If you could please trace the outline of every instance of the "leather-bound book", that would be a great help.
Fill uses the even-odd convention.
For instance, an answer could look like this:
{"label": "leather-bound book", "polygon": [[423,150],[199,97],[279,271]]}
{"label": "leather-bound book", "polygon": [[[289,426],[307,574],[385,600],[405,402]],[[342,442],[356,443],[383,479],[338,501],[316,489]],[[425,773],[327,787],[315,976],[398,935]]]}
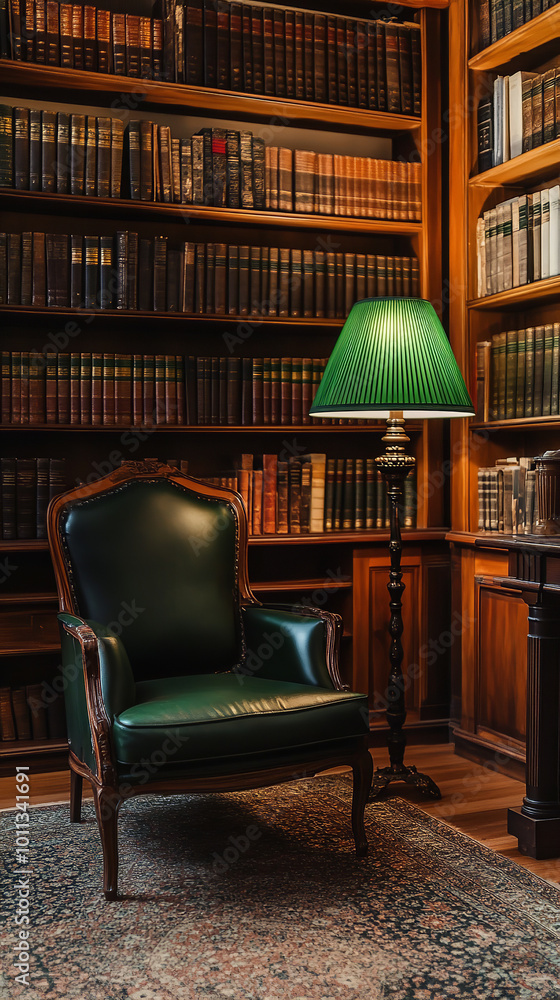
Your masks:
{"label": "leather-bound book", "polygon": [[154,236],[154,251],[153,284],[154,292],[153,307],[154,311],[166,311],[166,280],[167,258],[167,237],[161,236]]}
{"label": "leather-bound book", "polygon": [[394,264],[394,295],[401,297],[403,296],[403,275],[402,258],[398,257],[393,258]]}
{"label": "leather-bound book", "polygon": [[153,161],[153,133],[152,122],[145,120],[140,120],[140,200],[149,201],[153,200],[154,194]]}
{"label": "leather-bound book", "polygon": [[126,54],[126,15],[123,13],[113,13],[112,18],[112,52],[113,72],[117,75],[126,75],[127,71]]}
{"label": "leather-bound book", "polygon": [[394,258],[388,255],[387,260],[387,294],[390,298],[396,294],[395,285],[395,273]]}
{"label": "leather-bound book", "polygon": [[99,352],[93,352],[91,356],[91,422],[93,426],[100,426],[103,422],[103,355]]}
{"label": "leather-bound book", "polygon": [[72,352],[70,355],[70,424],[75,425],[80,424],[80,370],[81,360],[79,352]]}
{"label": "leather-bound book", "polygon": [[57,386],[57,423],[61,425],[66,425],[70,424],[71,397],[70,388],[70,354],[66,352],[62,352],[57,355],[57,372],[56,376]]}
{"label": "leather-bound book", "polygon": [[264,93],[273,96],[275,93],[275,73],[274,44],[274,31],[273,8],[266,7],[262,9],[263,25],[263,51],[264,73]]}
{"label": "leather-bound book", "polygon": [[29,375],[30,367],[30,352],[22,351],[20,357],[19,377],[20,393],[20,423],[29,425],[29,403],[30,391],[29,393],[30,381]]}
{"label": "leather-bound book", "polygon": [[204,81],[203,59],[204,53],[203,10],[202,0],[188,0],[186,11],[186,84],[201,85]]}
{"label": "leather-bound book", "polygon": [[16,495],[15,491],[16,479],[16,462],[15,458],[10,458],[0,457],[1,502],[2,530],[2,538],[6,541],[16,539]]}
{"label": "leather-bound book", "polygon": [[290,250],[291,256],[290,308],[290,316],[295,317],[302,315],[302,296],[303,268],[302,253],[301,249],[294,249]]}
{"label": "leather-bound book", "polygon": [[7,233],[0,233],[0,305],[5,305],[7,302],[7,294],[8,290],[7,281],[7,260],[8,254],[7,237]]}
{"label": "leather-bound book", "polygon": [[270,378],[270,423],[276,425],[281,422],[281,359],[277,357],[272,357],[269,362]]}
{"label": "leather-bound book", "polygon": [[312,480],[312,464],[308,455],[301,460],[301,487],[300,510],[300,533],[307,535],[310,531],[311,502]]}
{"label": "leather-bound book", "polygon": [[211,133],[212,167],[212,181],[213,199],[212,204],[216,207],[225,207],[227,204],[227,145],[226,143],[227,131],[221,128],[212,128]]}
{"label": "leather-bound book", "polygon": [[21,302],[21,235],[10,233],[8,237],[7,262],[7,301],[9,305],[19,305]]}
{"label": "leather-bound book", "polygon": [[115,354],[109,353],[103,353],[103,426],[114,426],[116,422],[115,393]]}
{"label": "leather-bound book", "polygon": [[409,26],[410,35],[411,53],[412,89],[412,93],[413,115],[421,116],[421,81],[422,77],[420,25],[412,23]]}
{"label": "leather-bound book", "polygon": [[204,165],[203,136],[198,134],[191,137],[192,159],[192,200],[193,204],[203,204],[204,196]]}
{"label": "leather-bound book", "polygon": [[262,535],[263,531],[262,525],[263,509],[263,470],[254,469],[252,473],[252,524],[251,526],[253,535]]}
{"label": "leather-bound book", "polygon": [[[111,15],[110,11],[97,9],[97,31],[96,35],[97,45],[97,71],[101,73],[112,73],[111,29]],[[61,22],[62,20],[62,4],[61,6]]]}
{"label": "leather-bound book", "polygon": [[164,366],[165,364],[165,423],[168,425],[177,425],[177,405],[176,382],[176,362],[174,354],[169,354],[165,356]]}
{"label": "leather-bound book", "polygon": [[8,351],[0,351],[0,400],[1,404],[0,423],[5,424],[12,422],[11,405],[11,389],[12,367],[12,354]]}
{"label": "leather-bound book", "polygon": [[326,21],[326,99],[329,103],[338,104],[338,74],[337,55],[336,18],[332,16],[327,16]]}
{"label": "leather-bound book", "polygon": [[1,739],[4,741],[16,741],[16,730],[11,697],[11,692],[9,687],[4,687],[0,689],[0,727]]}
{"label": "leather-bound book", "polygon": [[270,277],[269,270],[270,248],[263,246],[260,250],[260,269],[261,291],[260,310],[262,315],[268,315],[269,302],[270,298]]}
{"label": "leather-bound book", "polygon": [[555,84],[556,68],[546,71],[543,75],[543,142],[546,143],[555,138]]}
{"label": "leather-bound book", "polygon": [[206,302],[205,288],[206,272],[206,246],[197,242],[195,256],[195,294],[194,311],[199,314],[204,313]]}
{"label": "leather-bound book", "polygon": [[20,293],[20,304],[27,306],[31,305],[32,293],[32,232],[25,232],[21,234],[21,270]]}
{"label": "leather-bound book", "polygon": [[97,118],[97,196],[107,198],[110,193],[111,169],[111,118],[103,116]]}
{"label": "leather-bound book", "polygon": [[116,252],[116,260],[117,284],[114,305],[116,309],[125,310],[128,308],[128,239],[129,235],[128,231],[117,231],[115,238]]}
{"label": "leather-bound book", "polygon": [[125,18],[126,63],[126,75],[132,77],[140,77],[140,20],[139,15],[130,14],[126,13]]}
{"label": "leather-bound book", "polygon": [[226,315],[227,286],[227,275],[226,271],[227,265],[227,246],[223,243],[219,243],[215,245],[215,276],[214,299],[214,312],[219,315]]}
{"label": "leather-bound book", "polygon": [[165,367],[165,355],[156,354],[154,361],[155,406],[155,425],[162,425],[166,423],[167,416],[166,411],[166,390]]}
{"label": "leather-bound book", "polygon": [[[34,8],[35,4],[34,0],[20,0],[20,16],[22,32],[22,53],[24,61],[29,62],[35,62],[35,39],[34,16]],[[5,17],[3,12],[2,19]]]}
{"label": "leather-bound book", "polygon": [[356,269],[356,302],[366,298],[366,259],[365,254],[358,254],[355,255]]}
{"label": "leather-bound book", "polygon": [[295,12],[292,10],[284,10],[284,17],[285,64],[286,96],[293,99],[296,95],[295,74]]}
{"label": "leather-bound book", "polygon": [[313,398],[313,359],[304,357],[301,361],[301,422],[306,425],[311,423],[311,419],[309,412]]}
{"label": "leather-bound book", "polygon": [[26,686],[26,697],[30,712],[32,733],[33,740],[38,741],[45,741],[48,737],[47,708],[46,706],[45,695],[42,684],[39,683]]}
{"label": "leather-bound book", "polygon": [[269,280],[268,284],[269,288],[268,297],[268,316],[278,316],[279,296],[279,248],[275,247],[269,247]]}
{"label": "leather-bound book", "polygon": [[377,255],[376,258],[377,286],[377,294],[379,297],[383,297],[387,296],[387,257],[383,255]]}
{"label": "leather-bound book", "polygon": [[6,50],[6,57],[11,56],[13,60],[21,61],[25,53],[22,43],[22,34],[24,33],[25,19],[24,10],[20,10],[20,0],[11,0],[7,14],[9,19],[6,29],[8,37],[5,41],[2,37],[2,51]]}
{"label": "leather-bound book", "polygon": [[250,359],[229,356],[226,360],[226,395],[227,399],[226,420],[227,425],[238,426],[250,422],[251,404]]}
{"label": "leather-bound book", "polygon": [[[266,208],[275,211],[279,209],[279,161],[280,149],[275,146],[265,147],[265,200]],[[292,176],[291,159],[291,150],[288,155],[287,163],[289,163],[289,192],[291,193]]]}
{"label": "leather-bound book", "polygon": [[[69,179],[70,167],[70,114],[63,112],[58,112],[57,116],[56,135],[56,165],[55,169],[56,179],[56,189],[57,193],[68,194],[70,187]],[[17,185],[17,118],[16,120],[16,187]]]}
{"label": "leather-bound book", "polygon": [[31,355],[29,361],[29,423],[34,424],[41,424],[45,423],[46,415],[46,385],[44,361],[43,357]]}
{"label": "leather-bound book", "polygon": [[367,23],[358,20],[355,24],[356,28],[355,33],[356,61],[357,97],[357,103],[359,107],[367,108],[369,104],[368,81],[368,65],[367,61],[368,51],[368,46]]}
{"label": "leather-bound book", "polygon": [[228,417],[228,401],[227,397],[228,389],[227,366],[227,358],[222,356],[217,359],[218,365],[218,423],[221,425],[227,425]]}
{"label": "leather-bound book", "polygon": [[215,311],[215,245],[212,243],[207,243],[205,249],[205,301],[204,312],[212,315]]}
{"label": "leather-bound book", "polygon": [[227,281],[226,283],[228,306],[227,310],[229,315],[239,315],[239,247],[236,245],[230,245],[227,249]]}
{"label": "leather-bound book", "polygon": [[83,276],[83,237],[80,235],[70,235],[70,306],[73,308],[80,308],[84,303]]}
{"label": "leather-bound book", "polygon": [[90,5],[85,5],[83,9],[83,41],[84,63],[84,70],[95,71],[97,67],[97,52],[96,29],[96,8]]}
{"label": "leather-bound book", "polygon": [[345,315],[348,315],[352,306],[356,300],[355,279],[356,255],[352,253],[344,253],[344,260],[345,284]]}
{"label": "leather-bound book", "polygon": [[152,22],[151,18],[144,16],[140,16],[139,27],[139,57],[140,77],[147,80],[153,76],[152,67]]}
{"label": "leather-bound book", "polygon": [[262,310],[261,283],[261,247],[250,246],[250,262],[249,277],[250,281],[249,296],[249,310],[250,314],[260,314]]}
{"label": "leather-bound book", "polygon": [[57,355],[54,351],[45,352],[45,420],[47,424],[57,424]]}
{"label": "leather-bound book", "polygon": [[30,539],[36,537],[36,505],[37,501],[36,494],[36,459],[27,459],[17,458],[16,463],[16,535],[18,539]]}
{"label": "leather-bound book", "polygon": [[348,104],[351,106],[357,106],[358,100],[357,73],[356,46],[356,21],[348,19],[346,21],[346,48],[347,72]]}
{"label": "leather-bound book", "polygon": [[155,423],[156,410],[155,401],[155,359],[154,355],[143,355],[143,377],[142,381],[143,403],[143,425],[147,427],[153,427]]}
{"label": "leather-bound book", "polygon": [[192,172],[192,149],[190,140],[179,140],[180,178],[180,201],[183,203],[192,203],[193,198],[192,193],[192,183],[193,179]]}
{"label": "leather-bound book", "polygon": [[152,75],[153,79],[160,80],[164,79],[163,39],[163,21],[158,18],[152,18],[151,24],[152,36],[152,46],[151,57]]}
{"label": "leather-bound book", "polygon": [[99,283],[99,237],[95,236],[84,236],[84,258],[85,262],[84,275],[84,303],[86,308],[97,308],[99,303],[98,301]]}
{"label": "leather-bound book", "polygon": [[403,288],[402,296],[408,297],[414,294],[412,290],[412,261],[410,257],[402,257],[402,264]]}
{"label": "leather-bound book", "polygon": [[204,84],[209,87],[217,87],[217,4],[216,0],[203,0],[203,16],[204,52],[203,64],[204,76]]}
{"label": "leather-bound book", "polygon": [[376,21],[376,70],[377,92],[377,107],[379,111],[387,111],[387,87],[386,64],[386,51],[385,22],[381,21]]}
{"label": "leather-bound book", "polygon": [[400,98],[399,55],[398,25],[394,22],[387,22],[385,25],[385,42],[386,48],[385,55],[386,77],[386,88],[387,110],[393,113],[399,113],[401,109]]}
{"label": "leather-bound book", "polygon": [[314,256],[312,250],[303,250],[302,257],[302,270],[303,298],[302,306],[303,310],[303,317],[314,317],[315,281]]}
{"label": "leather-bound book", "polygon": [[79,371],[78,375],[79,385],[79,422],[83,425],[88,425],[92,424],[92,357],[90,353],[81,353],[79,356]]}
{"label": "leather-bound book", "polygon": [[[81,151],[85,159],[84,166],[84,193],[88,196],[95,196],[97,192],[98,177],[97,164],[98,153],[97,146],[97,118],[88,114],[85,119],[85,144]],[[76,159],[78,155],[78,151],[76,151]]]}
{"label": "leather-bound book", "polygon": [[288,317],[290,314],[290,250],[286,248],[279,248],[278,287],[278,315],[282,317]]}
{"label": "leather-bound book", "polygon": [[129,232],[128,237],[128,257],[127,280],[127,308],[135,310],[139,308],[138,299],[138,289],[139,285],[138,281],[139,263],[139,238],[137,233],[133,232]]}
{"label": "leather-bound book", "polygon": [[336,21],[336,47],[338,104],[343,105],[348,105],[348,82],[346,42],[346,19],[337,16]]}
{"label": "leather-bound book", "polygon": [[124,124],[119,118],[111,118],[111,145],[110,168],[110,197],[121,198],[124,132]]}
{"label": "leather-bound book", "polygon": [[377,51],[376,28],[375,22],[367,22],[366,27],[367,42],[366,51],[367,77],[367,106],[372,110],[377,109]]}
{"label": "leather-bound book", "polygon": [[292,359],[289,357],[282,357],[280,371],[280,424],[287,425],[291,424],[292,402]]}
{"label": "leather-bound book", "polygon": [[240,137],[239,132],[232,130],[226,130],[226,149],[226,203],[228,207],[235,208],[239,208],[241,203],[240,176]]}
{"label": "leather-bound book", "polygon": [[[33,19],[31,28],[34,42],[34,61],[40,64],[46,64],[46,7],[44,1],[38,2],[31,1],[31,11],[27,5],[27,15]],[[3,57],[8,57],[7,46],[2,45],[0,38],[0,45]],[[0,29],[0,37],[2,33]]]}
{"label": "leather-bound book", "polygon": [[325,289],[326,267],[325,253],[322,251],[314,251],[315,283],[315,316],[322,319],[325,315]]}
{"label": "leather-bound book", "polygon": [[271,424],[272,417],[271,368],[271,357],[266,357],[262,359],[262,423],[267,426]]}
{"label": "leather-bound book", "polygon": [[[70,120],[70,193],[74,195],[83,195],[85,191],[86,135],[86,116],[79,114],[72,114]],[[42,115],[42,158],[44,161],[45,151],[45,111]],[[51,126],[49,121],[47,127]]]}
{"label": "leather-bound book", "polygon": [[342,529],[343,517],[344,492],[345,478],[345,458],[336,458],[335,463],[334,496],[333,501],[333,530],[337,531]]}
{"label": "leather-bound book", "polygon": [[143,422],[143,413],[144,409],[143,400],[143,383],[144,361],[143,356],[139,354],[134,354],[132,358],[132,426],[141,426]]}
{"label": "leather-bound book", "polygon": [[315,101],[315,81],[314,38],[315,31],[314,14],[306,11],[303,15],[303,37],[304,59],[304,98],[308,101]]}
{"label": "leather-bound book", "polygon": [[253,160],[252,133],[249,131],[240,131],[240,185],[241,207],[252,209],[254,205],[253,170]]}
{"label": "leather-bound book", "polygon": [[99,303],[99,308],[104,309],[111,309],[113,306],[112,281],[113,269],[113,236],[101,236],[99,239],[99,276],[100,280]]}
{"label": "leather-bound book", "polygon": [[294,534],[301,534],[301,529],[302,484],[302,459],[291,458],[288,463],[288,515],[289,533]]}
{"label": "leather-bound book", "polygon": [[365,478],[364,459],[356,457],[354,465],[354,489],[353,508],[351,520],[351,527],[357,530],[363,530],[365,526],[366,507],[365,488]]}
{"label": "leather-bound book", "polygon": [[264,139],[253,136],[252,141],[253,177],[253,207],[258,210],[264,210],[266,206],[265,183],[265,144]]}
{"label": "leather-bound book", "polygon": [[218,0],[217,7],[217,87],[221,89],[230,89],[230,42],[229,38],[230,30],[230,5],[224,0]]}
{"label": "leather-bound book", "polygon": [[[60,66],[68,68],[73,68],[72,22],[72,5],[65,3],[60,3],[59,8],[60,42]],[[30,3],[31,9],[33,9],[34,4]],[[28,61],[34,61],[34,59],[28,59]]]}
{"label": "leather-bound book", "polygon": [[242,4],[235,1],[230,4],[230,88],[235,91],[239,91],[243,89],[243,56],[242,33]]}
{"label": "leather-bound book", "polygon": [[262,511],[262,528],[263,534],[275,534],[277,530],[277,490],[278,460],[276,455],[263,454],[263,488]]}
{"label": "leather-bound book", "polygon": [[[69,303],[70,268],[68,235],[63,234],[55,234],[46,238],[47,261],[47,278],[48,296],[51,292],[49,270],[50,262],[49,258],[52,258],[52,269],[53,285],[52,292],[54,300],[50,304],[60,307],[67,307]],[[49,252],[49,238],[51,242],[51,247]]]}
{"label": "leather-bound book", "polygon": [[43,110],[42,115],[41,158],[41,188],[43,192],[52,193],[56,193],[56,174],[55,170],[56,154],[56,112],[47,110]]}
{"label": "leather-bound book", "polygon": [[264,56],[263,33],[263,11],[261,7],[250,6],[251,28],[252,63],[253,79],[253,87],[254,93],[259,94],[264,93]]}
{"label": "leather-bound book", "polygon": [[[18,424],[22,423],[22,352],[11,352],[10,390],[11,404],[10,422],[14,424]],[[14,467],[14,484],[15,482],[15,465]]]}
{"label": "leather-bound book", "polygon": [[305,98],[305,65],[304,42],[304,16],[302,11],[295,10],[294,15],[294,88],[295,86],[294,96],[300,100]]}
{"label": "leather-bound book", "polygon": [[313,42],[314,74],[314,101],[324,104],[327,100],[327,60],[326,56],[327,30],[327,19],[325,15],[321,14],[314,14]]}
{"label": "leather-bound book", "polygon": [[290,503],[289,494],[289,466],[287,461],[278,461],[277,466],[277,525],[276,530],[278,534],[289,534],[289,507]]}
{"label": "leather-bound book", "polygon": [[291,423],[295,425],[302,424],[302,357],[291,358]]}
{"label": "leather-bound book", "polygon": [[407,25],[398,26],[399,75],[400,73],[400,109],[403,114],[411,115],[413,111],[412,80],[412,61],[410,27]]}
{"label": "leather-bound book", "polygon": [[128,180],[129,194],[130,198],[134,200],[139,200],[141,195],[141,172],[140,133],[140,121],[136,120],[130,120],[127,127],[125,144],[126,158],[126,172]]}
{"label": "leather-bound book", "polygon": [[264,422],[264,405],[263,382],[263,358],[252,358],[252,365],[251,386],[252,390],[252,411],[250,423],[256,426],[262,426]]}
{"label": "leather-bound book", "polygon": [[157,140],[155,144],[154,154],[157,158],[160,182],[161,186],[161,196],[156,194],[154,200],[161,200],[167,203],[172,202],[172,158],[171,135],[170,128],[167,126],[157,125]]}
{"label": "leather-bound book", "polygon": [[[29,140],[29,191],[37,191],[41,190],[42,173],[41,168],[41,111],[37,109],[30,109]],[[69,160],[67,163],[67,170],[69,170]]]}
{"label": "leather-bound book", "polygon": [[281,8],[274,8],[272,14],[273,18],[274,78],[274,92],[277,97],[282,97],[286,96],[286,58],[285,35],[284,12]]}
{"label": "leather-bound book", "polygon": [[249,298],[250,280],[249,276],[250,262],[250,250],[249,246],[241,245],[239,248],[239,314],[244,316],[249,314]]}
{"label": "leather-bound book", "polygon": [[46,60],[47,64],[56,66],[60,65],[60,40],[59,17],[59,3],[55,0],[47,0],[46,5]]}
{"label": "leather-bound book", "polygon": [[0,107],[0,186],[5,187],[11,187],[14,183],[14,110],[11,105],[2,104]]}

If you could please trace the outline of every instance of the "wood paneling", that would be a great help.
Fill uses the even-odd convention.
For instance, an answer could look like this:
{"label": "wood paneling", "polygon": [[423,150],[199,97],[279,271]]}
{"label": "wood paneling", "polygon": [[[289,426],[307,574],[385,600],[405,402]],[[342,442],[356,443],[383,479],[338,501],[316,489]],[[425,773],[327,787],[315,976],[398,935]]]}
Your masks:
{"label": "wood paneling", "polygon": [[489,730],[506,740],[523,741],[525,736],[526,692],[527,624],[527,607],[519,596],[485,583],[478,585],[478,681],[477,730]]}

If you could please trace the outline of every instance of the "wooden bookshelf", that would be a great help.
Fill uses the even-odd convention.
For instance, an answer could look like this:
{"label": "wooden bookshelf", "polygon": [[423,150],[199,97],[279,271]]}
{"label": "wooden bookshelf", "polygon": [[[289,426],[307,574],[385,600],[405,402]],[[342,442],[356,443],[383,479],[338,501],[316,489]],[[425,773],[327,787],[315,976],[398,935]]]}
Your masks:
{"label": "wooden bookshelf", "polygon": [[[170,117],[197,121],[192,131],[220,120],[244,123],[255,131],[278,120],[299,135],[284,144],[310,150],[319,132],[332,138],[332,152],[349,153],[351,137],[390,158],[421,159],[422,218],[419,222],[234,209],[0,189],[6,232],[87,233],[89,225],[106,234],[135,226],[142,235],[164,234],[175,239],[314,249],[332,246],[341,251],[418,257],[421,295],[442,308],[441,192],[442,188],[441,145],[432,141],[441,123],[440,14],[449,0],[403,0],[401,19],[411,21],[415,10],[421,28],[422,112],[419,117],[347,107],[0,60],[3,102],[19,106],[68,104],[84,113],[139,117],[168,122]],[[326,607],[342,614],[346,626],[341,668],[346,681],[373,694],[386,681],[388,601],[386,586],[389,562],[387,529],[258,536],[249,538],[250,577],[258,594],[280,594],[285,603],[323,591]],[[120,351],[144,353],[159,351],[197,356],[227,354],[221,335],[244,323],[249,333],[236,348],[240,357],[275,355],[327,357],[344,321],[324,318],[241,316],[115,310],[84,310],[1,305],[4,350],[48,350],[49,336],[75,320],[81,332],[62,349],[69,351]],[[229,467],[238,454],[251,450],[258,454],[298,445],[338,457],[369,457],[381,452],[382,422],[359,425],[215,425],[135,427],[42,424],[1,426],[9,454],[66,456],[69,483],[92,474],[111,455],[129,458],[178,456],[189,460],[190,473],[197,477]],[[429,472],[443,463],[443,423],[411,421],[407,426],[417,463],[419,497],[416,528],[403,530],[408,635],[407,662],[417,662],[420,648],[443,630],[446,604],[433,596],[443,587],[449,593],[449,577],[443,489],[434,489]],[[29,583],[27,596],[14,573],[12,601],[0,606],[0,615],[40,590],[51,591],[46,540],[0,541],[0,551],[22,566]],[[448,709],[447,651],[409,691],[410,719],[425,729],[433,718],[439,727]],[[16,741],[18,753],[38,761],[42,753],[64,753],[64,743],[49,740],[41,747]],[[146,434],[132,454],[122,442],[125,432]],[[386,9],[364,4],[363,16],[374,18]],[[24,659],[19,653],[7,683],[14,683]],[[32,672],[35,653],[30,643],[25,669]],[[41,587],[33,583],[33,566],[42,567]],[[345,15],[341,7],[329,0],[326,11]],[[283,128],[279,128],[277,145],[284,142]],[[375,658],[377,674],[368,668]]]}
{"label": "wooden bookshelf", "polygon": [[[452,715],[462,750],[477,760],[490,749],[512,761],[524,743],[526,731],[526,689],[527,607],[516,591],[507,587],[508,566],[507,537],[501,532],[478,530],[478,472],[509,456],[530,457],[559,446],[560,416],[485,420],[476,418],[463,427],[452,426],[451,451],[457,455],[452,486],[452,530],[447,536],[453,550],[453,609],[473,624],[465,628],[455,649]],[[475,399],[476,393],[476,346],[500,332],[554,322],[560,293],[560,277],[547,278],[477,299],[476,223],[481,213],[506,199],[546,187],[560,175],[560,143],[557,139],[480,173],[477,167],[477,106],[480,98],[491,91],[497,74],[512,74],[520,70],[543,71],[557,54],[560,29],[560,7],[556,5],[478,53],[478,0],[453,0],[449,10],[449,44],[456,57],[450,64],[450,106],[468,107],[468,113],[456,117],[450,131],[450,285],[458,291],[450,305],[450,327],[453,346]],[[514,536],[531,544],[531,534]]]}

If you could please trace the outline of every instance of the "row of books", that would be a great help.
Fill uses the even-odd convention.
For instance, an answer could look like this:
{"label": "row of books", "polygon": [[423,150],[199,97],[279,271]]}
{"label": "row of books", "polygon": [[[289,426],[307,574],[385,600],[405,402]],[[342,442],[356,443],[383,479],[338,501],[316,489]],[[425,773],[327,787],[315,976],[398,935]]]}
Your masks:
{"label": "row of books", "polygon": [[[119,425],[129,426],[220,424],[310,424],[309,410],[328,359],[296,358],[240,358],[236,356],[213,358],[176,355],[139,355],[53,352],[46,355],[1,351],[1,424]],[[322,418],[313,418],[313,422],[323,423]]]}
{"label": "row of books", "polygon": [[536,475],[533,458],[522,458],[509,457],[497,460],[495,466],[478,470],[478,530],[483,531],[494,531],[509,534],[533,534],[538,520],[538,507],[536,487]]}
{"label": "row of books", "polygon": [[[320,452],[284,460],[273,454],[260,456],[242,455],[236,468],[215,477],[205,477],[206,481],[236,490],[243,498],[248,517],[250,534],[300,534],[320,532],[383,529],[389,527],[389,511],[386,488],[372,458],[330,458]],[[403,527],[410,528],[416,526],[416,482],[414,472],[405,481],[405,495],[400,519]]]}
{"label": "row of books", "polygon": [[67,735],[64,695],[53,690],[50,681],[45,680],[44,682],[10,688],[6,686],[0,688],[0,739],[4,741],[25,740],[43,741],[49,739],[65,740]]}
{"label": "row of books", "polygon": [[136,232],[120,231],[114,236],[91,236],[33,233],[0,234],[0,304],[34,306],[185,312],[189,314],[334,318],[347,316],[353,303],[361,298],[389,295],[411,296],[419,294],[419,270],[417,258],[266,247],[184,243],[177,249],[168,247],[168,237],[140,238]]}
{"label": "row of books", "polygon": [[299,213],[419,221],[421,217],[421,163],[412,161],[379,159],[332,154],[321,154],[310,151],[267,146],[265,150],[265,188],[267,209]]}
{"label": "row of books", "polygon": [[512,198],[484,212],[477,222],[476,236],[477,248],[477,296],[481,297],[560,274],[560,187],[557,183],[551,188]]}
{"label": "row of books", "polygon": [[479,342],[476,347],[477,385],[477,417],[483,421],[559,415],[560,411],[559,392],[560,364],[560,322],[495,334],[490,341]]}
{"label": "row of books", "polygon": [[17,458],[1,457],[0,462],[0,480],[1,538],[5,540],[39,538],[46,538],[46,515],[48,504],[53,497],[61,493],[67,488],[66,479],[66,460],[61,458]]}
{"label": "row of books", "polygon": [[280,97],[360,107],[407,114],[420,114],[421,76],[420,26],[415,23],[398,24],[396,19],[373,21],[332,16],[308,11],[207,0],[190,0],[181,4],[165,0],[163,6],[165,67],[173,64],[175,81]]}
{"label": "row of books", "polygon": [[510,76],[499,76],[494,80],[493,93],[483,98],[478,105],[478,170],[481,172],[540,146],[560,136],[560,67],[555,67],[542,74],[531,72],[519,71]]}
{"label": "row of books", "polygon": [[153,13],[163,13],[163,18],[101,10],[92,5],[78,5],[45,0],[8,0],[0,12],[0,55],[18,60],[147,79],[156,79],[236,91],[420,115],[421,107],[421,59],[420,26],[414,22],[399,24],[395,18],[374,21],[330,16],[314,12],[215,0],[194,0],[181,4],[165,0]]}
{"label": "row of books", "polygon": [[520,27],[556,4],[557,0],[479,0],[479,51]]}

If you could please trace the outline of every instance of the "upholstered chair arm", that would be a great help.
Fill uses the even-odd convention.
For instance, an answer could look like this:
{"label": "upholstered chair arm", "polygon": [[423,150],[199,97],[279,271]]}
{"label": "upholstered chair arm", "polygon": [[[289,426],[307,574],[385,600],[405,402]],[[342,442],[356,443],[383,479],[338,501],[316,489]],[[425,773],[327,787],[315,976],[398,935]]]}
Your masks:
{"label": "upholstered chair arm", "polygon": [[348,690],[348,686],[342,683],[338,667],[338,654],[342,625],[340,616],[314,608],[299,607],[295,611],[290,604],[245,605],[242,609],[245,630],[246,656],[237,669],[240,675],[282,680],[340,690]]}
{"label": "upholstered chair arm", "polygon": [[75,615],[63,612],[58,615],[61,630],[63,666],[70,747],[79,759],[85,761],[103,782],[110,781],[114,773],[114,764],[110,736],[113,716],[134,703],[135,693],[134,680],[126,651],[120,639],[99,623],[86,621]]}

